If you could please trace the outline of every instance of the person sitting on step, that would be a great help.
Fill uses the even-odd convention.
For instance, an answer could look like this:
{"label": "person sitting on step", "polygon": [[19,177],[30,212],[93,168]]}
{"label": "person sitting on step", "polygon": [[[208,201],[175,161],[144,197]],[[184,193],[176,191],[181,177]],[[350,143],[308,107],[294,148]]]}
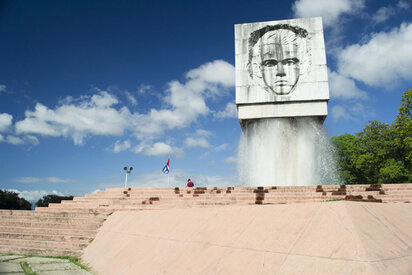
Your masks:
{"label": "person sitting on step", "polygon": [[189,187],[194,187],[194,183],[190,180],[192,179],[188,179],[187,184],[186,186]]}

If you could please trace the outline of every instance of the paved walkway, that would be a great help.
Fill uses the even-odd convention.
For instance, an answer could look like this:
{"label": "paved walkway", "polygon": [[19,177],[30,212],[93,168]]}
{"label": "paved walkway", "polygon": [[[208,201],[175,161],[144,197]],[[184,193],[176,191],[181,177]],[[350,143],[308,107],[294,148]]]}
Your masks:
{"label": "paved walkway", "polygon": [[93,274],[70,262],[69,260],[65,259],[52,258],[40,257],[29,257],[18,255],[4,255],[0,254],[0,275],[23,275],[25,274],[21,266],[22,263],[26,262],[33,272],[38,275],[49,275],[53,274],[66,275],[88,275]]}

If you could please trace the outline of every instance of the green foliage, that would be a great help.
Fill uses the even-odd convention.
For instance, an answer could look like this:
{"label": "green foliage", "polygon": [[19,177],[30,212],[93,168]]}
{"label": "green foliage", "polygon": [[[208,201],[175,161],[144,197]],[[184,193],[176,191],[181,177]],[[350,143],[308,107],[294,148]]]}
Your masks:
{"label": "green foliage", "polygon": [[405,168],[411,171],[412,169],[412,89],[406,90],[402,97],[401,104],[399,108],[399,113],[396,118],[393,128],[395,133],[395,137],[394,142],[397,147],[399,156],[402,162],[405,163]]}
{"label": "green foliage", "polygon": [[10,191],[0,189],[0,209],[4,209],[25,210],[31,210],[31,203],[26,200],[27,199],[21,198],[19,197],[18,193]]}
{"label": "green foliage", "polygon": [[370,121],[361,132],[354,135],[346,134],[330,139],[336,148],[338,159],[338,164],[342,178],[346,184],[362,184],[393,183],[412,182],[412,89],[405,91],[402,98],[397,117],[394,123],[390,125],[376,121]]}
{"label": "green foliage", "polygon": [[37,275],[37,273],[36,273],[31,269],[30,265],[26,262],[21,262],[20,264],[23,270],[25,275]]}
{"label": "green foliage", "polygon": [[43,196],[43,198],[38,200],[38,201],[36,204],[36,206],[41,207],[46,207],[50,204],[48,203],[59,203],[63,200],[73,200],[73,196],[67,196],[49,195],[45,195],[47,196]]}

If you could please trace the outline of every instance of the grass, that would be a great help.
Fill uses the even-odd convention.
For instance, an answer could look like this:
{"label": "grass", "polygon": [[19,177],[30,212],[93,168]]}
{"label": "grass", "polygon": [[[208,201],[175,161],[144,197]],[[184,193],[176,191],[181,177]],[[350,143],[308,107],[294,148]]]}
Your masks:
{"label": "grass", "polygon": [[342,198],[336,198],[334,199],[326,200],[326,202],[330,202],[339,201],[346,200]]}
{"label": "grass", "polygon": [[20,264],[23,270],[25,275],[37,275],[37,273],[36,273],[31,269],[30,265],[26,262],[21,262]]}

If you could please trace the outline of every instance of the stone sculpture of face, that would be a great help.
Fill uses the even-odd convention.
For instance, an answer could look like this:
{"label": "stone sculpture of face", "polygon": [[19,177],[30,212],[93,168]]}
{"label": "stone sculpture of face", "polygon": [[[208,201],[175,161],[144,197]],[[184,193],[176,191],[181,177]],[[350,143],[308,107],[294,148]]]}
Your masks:
{"label": "stone sculpture of face", "polygon": [[299,46],[297,43],[296,34],[290,30],[280,29],[279,30],[269,31],[262,36],[260,40],[260,66],[263,80],[267,88],[279,95],[286,95],[290,93],[298,82],[300,73]]}

